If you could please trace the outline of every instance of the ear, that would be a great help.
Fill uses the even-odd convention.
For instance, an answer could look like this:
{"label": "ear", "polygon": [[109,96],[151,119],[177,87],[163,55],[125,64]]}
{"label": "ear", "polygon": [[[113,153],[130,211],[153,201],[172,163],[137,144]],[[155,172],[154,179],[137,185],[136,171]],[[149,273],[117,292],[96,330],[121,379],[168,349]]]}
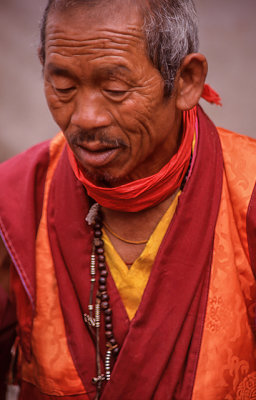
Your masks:
{"label": "ear", "polygon": [[198,103],[200,98],[203,91],[205,81],[208,70],[208,65],[205,56],[199,53],[193,53],[186,56],[177,74],[176,81],[176,106],[179,110],[183,111],[188,110],[192,108]]}

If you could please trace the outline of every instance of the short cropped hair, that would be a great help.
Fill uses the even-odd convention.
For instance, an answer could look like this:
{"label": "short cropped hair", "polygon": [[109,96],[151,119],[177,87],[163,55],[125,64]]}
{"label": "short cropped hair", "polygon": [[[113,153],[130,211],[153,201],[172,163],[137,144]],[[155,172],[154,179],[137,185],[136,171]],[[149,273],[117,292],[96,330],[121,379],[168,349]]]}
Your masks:
{"label": "short cropped hair", "polygon": [[[193,0],[147,0],[148,6],[143,7],[143,11],[144,23],[143,27],[149,59],[162,75],[164,82],[164,88],[165,96],[170,96],[172,92],[176,75],[179,68],[183,60],[187,55],[198,51],[199,44],[198,35],[198,24],[195,6]],[[43,63],[45,62],[45,41],[47,20],[50,11],[54,8],[66,9],[84,4],[92,6],[101,2],[101,0],[49,0],[45,9],[41,23],[41,36],[40,57]]]}

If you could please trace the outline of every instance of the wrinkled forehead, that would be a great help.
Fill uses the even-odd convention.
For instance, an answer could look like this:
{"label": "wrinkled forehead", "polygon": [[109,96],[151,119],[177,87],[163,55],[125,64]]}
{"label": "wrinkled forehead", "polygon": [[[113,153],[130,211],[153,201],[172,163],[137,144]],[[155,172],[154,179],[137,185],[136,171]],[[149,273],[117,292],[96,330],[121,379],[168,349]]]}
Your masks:
{"label": "wrinkled forehead", "polygon": [[143,21],[143,14],[146,8],[146,0],[73,0],[55,0],[49,12],[47,26],[49,22],[53,23],[57,16],[59,21],[62,15],[64,18],[71,17],[79,13],[82,17],[95,22],[103,21],[105,25],[106,23],[115,21],[118,26],[124,26],[130,23],[135,24],[142,29]]}
{"label": "wrinkled forehead", "polygon": [[46,27],[46,50],[57,39],[64,38],[70,41],[93,39],[95,41],[101,41],[107,35],[109,39],[119,41],[121,46],[125,44],[129,45],[133,45],[145,48],[145,38],[143,30],[143,17],[140,5],[141,1],[129,0],[111,0],[94,2],[95,1],[76,2],[75,6],[66,7],[56,7],[52,8],[49,14]]}

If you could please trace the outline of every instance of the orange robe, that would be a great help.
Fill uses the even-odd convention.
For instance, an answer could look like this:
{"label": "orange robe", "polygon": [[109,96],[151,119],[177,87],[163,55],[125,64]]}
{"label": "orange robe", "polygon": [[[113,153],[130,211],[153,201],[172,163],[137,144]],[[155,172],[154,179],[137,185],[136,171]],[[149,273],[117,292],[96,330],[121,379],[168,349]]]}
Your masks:
{"label": "orange robe", "polygon": [[[133,398],[160,400],[164,399],[187,400],[193,399],[228,400],[253,398],[256,389],[255,334],[255,306],[256,292],[253,247],[256,242],[255,198],[253,192],[255,183],[256,159],[256,144],[254,140],[222,130],[217,133],[205,116],[199,111],[200,128],[196,161],[190,178],[180,196],[176,211],[158,252],[151,274],[136,315],[130,323],[111,275],[109,281],[114,322],[122,349],[113,371],[111,380],[106,386],[102,395],[102,400],[127,400]],[[22,156],[29,168],[26,176],[17,188],[17,170],[6,178],[10,186],[14,185],[21,196],[23,187],[27,189],[22,202],[16,194],[12,197],[8,191],[0,196],[0,230],[15,267],[13,274],[13,287],[17,300],[18,332],[21,342],[20,368],[21,380],[21,399],[69,399],[73,396],[79,400],[93,399],[91,380],[95,373],[95,350],[81,317],[88,303],[88,268],[90,256],[92,233],[79,222],[89,210],[87,202],[69,210],[72,217],[62,212],[66,187],[74,188],[67,196],[70,207],[84,196],[84,189],[76,181],[67,165],[63,137],[59,136],[51,142]],[[22,214],[24,224],[14,225],[10,209]],[[33,212],[24,207],[24,200],[41,204]],[[10,170],[23,160],[18,158],[2,167]],[[28,227],[28,244],[22,239]],[[34,181],[40,183],[35,191]],[[104,338],[101,350],[104,354]]]}

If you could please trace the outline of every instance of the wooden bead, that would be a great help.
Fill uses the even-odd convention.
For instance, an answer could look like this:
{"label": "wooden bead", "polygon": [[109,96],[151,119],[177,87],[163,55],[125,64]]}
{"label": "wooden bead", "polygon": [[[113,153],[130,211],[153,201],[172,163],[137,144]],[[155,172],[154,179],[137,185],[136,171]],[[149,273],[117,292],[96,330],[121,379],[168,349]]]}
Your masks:
{"label": "wooden bead", "polygon": [[102,222],[101,221],[97,221],[94,225],[94,231],[99,231],[97,230],[101,231],[102,226]]}
{"label": "wooden bead", "polygon": [[112,331],[107,331],[106,330],[105,335],[107,339],[110,339],[114,336],[113,335]]}
{"label": "wooden bead", "polygon": [[96,249],[96,253],[99,255],[104,255],[104,248],[102,247],[97,247]]}
{"label": "wooden bead", "polygon": [[105,324],[112,323],[112,316],[110,315],[105,315],[105,323],[107,323]]}
{"label": "wooden bead", "polygon": [[111,316],[112,315],[112,311],[111,308],[106,309],[104,312],[106,317],[107,316]]}
{"label": "wooden bead", "polygon": [[115,346],[116,345],[116,341],[114,337],[110,339],[109,342],[112,346]]}
{"label": "wooden bead", "polygon": [[101,303],[102,310],[103,309],[105,310],[109,308],[109,304],[108,301],[105,301]]}
{"label": "wooden bead", "polygon": [[101,238],[102,237],[102,233],[101,230],[95,230],[94,232],[94,236],[97,238]]}
{"label": "wooden bead", "polygon": [[106,269],[106,264],[103,262],[99,262],[98,265],[99,270],[101,271]]}
{"label": "wooden bead", "polygon": [[101,292],[105,292],[106,290],[106,285],[100,285],[99,288],[100,293]]}
{"label": "wooden bead", "polygon": [[100,276],[103,277],[107,278],[108,274],[108,271],[105,269],[100,271]]}
{"label": "wooden bead", "polygon": [[102,285],[106,285],[106,281],[107,281],[106,277],[102,277],[102,275],[99,279],[99,284]]}
{"label": "wooden bead", "polygon": [[113,349],[112,352],[114,356],[117,356],[118,355],[120,350],[119,347],[117,347]]}
{"label": "wooden bead", "polygon": [[101,296],[101,300],[104,301],[108,301],[109,299],[109,295],[106,293],[102,293]]}
{"label": "wooden bead", "polygon": [[106,324],[105,327],[106,331],[112,331],[113,329],[113,325],[109,323],[110,324]]}
{"label": "wooden bead", "polygon": [[98,259],[99,263],[105,263],[105,256],[101,254],[99,256],[98,254]]}
{"label": "wooden bead", "polygon": [[99,248],[103,248],[104,246],[104,244],[103,240],[99,239],[101,238],[96,238],[94,241],[94,242],[96,249]]}

